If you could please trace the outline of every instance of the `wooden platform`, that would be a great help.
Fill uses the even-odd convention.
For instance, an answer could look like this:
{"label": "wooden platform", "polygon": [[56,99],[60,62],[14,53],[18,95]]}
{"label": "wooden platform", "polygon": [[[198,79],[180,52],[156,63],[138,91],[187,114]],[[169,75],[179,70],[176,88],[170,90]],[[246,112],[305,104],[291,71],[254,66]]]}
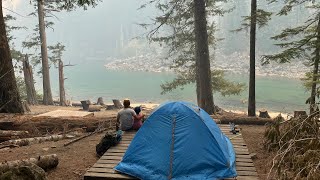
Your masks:
{"label": "wooden platform", "polygon": [[[122,141],[116,146],[109,149],[85,174],[84,177],[85,180],[110,179],[116,180],[131,179],[136,179],[126,175],[120,174],[113,169],[119,162],[122,158],[127,148],[135,134],[135,132],[126,132],[123,136]],[[255,168],[245,143],[242,137],[239,133],[236,136],[229,132],[230,130],[229,125],[220,125],[221,130],[230,138],[234,147],[236,154],[236,167],[238,175],[236,179],[241,180],[258,180],[258,175]]]}
{"label": "wooden platform", "polygon": [[92,112],[80,111],[61,110],[54,110],[56,111],[52,111],[42,114],[40,114],[34,117],[84,117],[93,116],[94,114]]}

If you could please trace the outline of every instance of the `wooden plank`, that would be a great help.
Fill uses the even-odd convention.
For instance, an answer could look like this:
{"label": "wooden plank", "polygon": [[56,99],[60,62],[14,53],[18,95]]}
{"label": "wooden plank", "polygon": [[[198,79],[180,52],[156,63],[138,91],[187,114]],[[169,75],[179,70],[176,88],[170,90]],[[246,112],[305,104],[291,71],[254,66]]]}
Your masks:
{"label": "wooden plank", "polygon": [[237,171],[238,176],[258,176],[257,172],[249,171]]}
{"label": "wooden plank", "polygon": [[96,168],[91,168],[87,171],[89,172],[104,173],[118,174],[118,172],[111,168],[98,168],[94,167]]}
{"label": "wooden plank", "polygon": [[242,166],[238,166],[236,167],[237,171],[237,172],[242,171],[251,171],[256,172],[256,171],[255,167],[248,167]]}
{"label": "wooden plank", "polygon": [[91,167],[96,168],[109,168],[113,169],[115,166],[112,164],[102,164],[96,163]]}
{"label": "wooden plank", "polygon": [[133,178],[133,177],[121,174],[102,173],[98,173],[88,172],[84,175],[84,180],[98,180],[102,179],[106,180],[105,179],[113,180],[130,179],[135,179],[137,178]]}
{"label": "wooden plank", "polygon": [[240,166],[243,167],[254,167],[254,164],[253,163],[245,162],[236,162],[236,167]]}
{"label": "wooden plank", "polygon": [[[126,132],[123,134],[122,141],[118,145],[109,149],[93,166],[93,167],[88,170],[84,177],[85,180],[100,179],[134,179],[134,178],[126,175],[120,174],[113,169],[121,160],[123,156],[131,142],[133,137],[135,136],[135,132]],[[234,148],[236,155],[236,166],[238,175],[236,179],[239,180],[258,180],[257,173],[252,160],[250,156],[248,151],[247,146],[244,141],[242,135],[237,134],[233,134],[229,132],[230,130],[229,125],[222,125],[221,128],[222,132],[230,138]]]}
{"label": "wooden plank", "polygon": [[238,176],[235,178],[228,178],[223,180],[258,180],[260,179],[256,176]]}
{"label": "wooden plank", "polygon": [[[104,173],[116,174],[120,173],[111,168],[101,168],[93,167],[95,168],[91,168],[87,171],[89,172],[96,173]],[[237,171],[238,176],[256,176],[258,175],[257,172],[253,171]]]}

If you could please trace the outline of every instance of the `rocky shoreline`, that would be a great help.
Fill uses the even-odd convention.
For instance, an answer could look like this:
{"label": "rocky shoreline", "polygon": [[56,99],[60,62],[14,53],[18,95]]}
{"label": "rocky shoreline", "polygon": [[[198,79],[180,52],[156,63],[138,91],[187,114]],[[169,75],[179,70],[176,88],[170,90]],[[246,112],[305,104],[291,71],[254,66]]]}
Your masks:
{"label": "rocky shoreline", "polygon": [[[173,72],[173,69],[170,69],[170,65],[172,64],[172,59],[167,59],[159,54],[155,54],[147,53],[149,54],[140,55],[124,58],[115,58],[105,65],[106,70],[129,71],[156,72]],[[308,70],[308,67],[305,66],[303,61],[297,61],[290,63],[285,64],[281,64],[274,62],[266,65],[262,65],[257,57],[256,70],[256,76],[274,76],[292,78],[302,78]],[[249,70],[249,60],[248,53],[242,52],[234,52],[234,53],[226,55],[227,54],[217,53],[212,63],[211,69],[222,70],[227,72],[231,72],[235,74],[248,74]]]}

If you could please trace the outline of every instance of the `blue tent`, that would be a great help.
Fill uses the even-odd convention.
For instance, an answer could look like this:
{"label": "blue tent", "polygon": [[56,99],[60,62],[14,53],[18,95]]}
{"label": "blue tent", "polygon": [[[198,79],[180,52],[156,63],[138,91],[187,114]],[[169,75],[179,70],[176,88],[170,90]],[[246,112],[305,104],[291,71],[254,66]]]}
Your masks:
{"label": "blue tent", "polygon": [[136,134],[128,148],[121,162],[115,168],[115,170],[141,179],[150,179],[154,180],[173,179],[177,180],[194,179],[198,180],[203,179],[217,179],[228,178],[237,176],[235,165],[235,153],[232,145],[229,139],[222,133],[220,129],[208,114],[200,108],[187,102],[170,102],[160,106],[154,111]]}

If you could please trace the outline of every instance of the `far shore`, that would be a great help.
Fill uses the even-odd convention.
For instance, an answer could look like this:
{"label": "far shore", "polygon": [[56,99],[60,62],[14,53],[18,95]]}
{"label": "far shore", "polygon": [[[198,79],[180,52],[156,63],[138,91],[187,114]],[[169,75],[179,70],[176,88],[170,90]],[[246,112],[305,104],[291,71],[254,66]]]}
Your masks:
{"label": "far shore", "polygon": [[[159,106],[160,104],[161,103],[143,102],[135,102],[131,104],[131,108],[132,107],[142,106],[144,108],[142,109],[152,110]],[[273,111],[269,111],[268,109],[268,113],[272,119],[278,116],[279,114],[286,119],[288,119],[293,115],[290,113],[281,112]],[[246,116],[248,112],[242,109],[226,109],[222,108],[224,111]],[[112,103],[104,103],[108,106],[112,106],[114,104]],[[257,109],[256,114],[258,117],[259,115],[259,110],[261,109]],[[72,102],[81,102],[79,101],[73,100]],[[79,110],[77,109],[69,108],[71,109],[69,110]]]}

